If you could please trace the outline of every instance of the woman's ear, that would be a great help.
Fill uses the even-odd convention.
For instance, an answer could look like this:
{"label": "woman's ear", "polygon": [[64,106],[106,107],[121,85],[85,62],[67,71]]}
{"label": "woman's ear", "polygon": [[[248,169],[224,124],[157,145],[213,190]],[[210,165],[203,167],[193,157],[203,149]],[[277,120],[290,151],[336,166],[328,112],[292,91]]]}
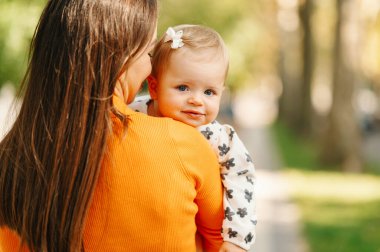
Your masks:
{"label": "woman's ear", "polygon": [[154,101],[155,100],[157,99],[157,82],[156,78],[151,75],[150,74],[147,78],[148,85],[148,89],[151,97]]}

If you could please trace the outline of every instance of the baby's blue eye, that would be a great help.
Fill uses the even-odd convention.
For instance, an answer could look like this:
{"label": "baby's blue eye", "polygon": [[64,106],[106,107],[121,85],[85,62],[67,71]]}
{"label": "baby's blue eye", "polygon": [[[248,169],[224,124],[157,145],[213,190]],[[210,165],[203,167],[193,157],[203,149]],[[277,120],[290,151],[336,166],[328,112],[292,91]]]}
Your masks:
{"label": "baby's blue eye", "polygon": [[203,93],[206,94],[208,96],[215,95],[216,94],[215,91],[214,91],[210,89],[207,90]]}
{"label": "baby's blue eye", "polygon": [[188,89],[186,85],[180,85],[176,88],[180,91],[186,91]]}

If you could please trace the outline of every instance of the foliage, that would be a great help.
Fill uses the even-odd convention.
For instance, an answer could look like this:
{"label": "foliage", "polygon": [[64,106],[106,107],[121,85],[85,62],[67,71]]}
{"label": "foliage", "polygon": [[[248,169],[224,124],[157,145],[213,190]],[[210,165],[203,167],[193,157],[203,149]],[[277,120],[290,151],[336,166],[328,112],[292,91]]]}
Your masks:
{"label": "foliage", "polygon": [[26,67],[28,50],[29,44],[38,20],[38,17],[41,11],[41,0],[33,1],[0,1],[0,59],[0,87],[7,82],[17,85],[19,84]]}
{"label": "foliage", "polygon": [[172,26],[184,23],[190,23],[201,24],[213,27],[214,28],[224,35],[224,32],[232,29],[235,25],[244,9],[243,7],[246,6],[246,0],[239,0],[235,2],[225,0],[223,1],[204,1],[200,0],[190,1],[166,0],[161,0],[160,5],[159,32],[163,33],[168,26]]}
{"label": "foliage", "polygon": [[310,252],[333,252],[337,251],[354,252],[358,251],[365,252],[372,252],[379,251],[380,243],[378,236],[380,232],[380,219],[377,217],[380,209],[380,177],[371,175],[345,174],[329,172],[314,172],[295,170],[288,170],[284,173],[288,179],[293,198],[301,209],[304,232],[309,243],[310,248]]}

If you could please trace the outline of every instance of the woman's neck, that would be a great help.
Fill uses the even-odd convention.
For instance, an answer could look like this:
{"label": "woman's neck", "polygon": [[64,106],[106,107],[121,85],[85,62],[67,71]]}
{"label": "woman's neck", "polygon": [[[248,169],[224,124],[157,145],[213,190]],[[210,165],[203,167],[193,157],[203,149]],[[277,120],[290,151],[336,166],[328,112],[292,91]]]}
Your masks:
{"label": "woman's neck", "polygon": [[120,80],[120,79],[124,78],[124,74],[123,74],[116,83],[113,94],[122,100],[127,104],[128,104],[128,89],[124,86]]}

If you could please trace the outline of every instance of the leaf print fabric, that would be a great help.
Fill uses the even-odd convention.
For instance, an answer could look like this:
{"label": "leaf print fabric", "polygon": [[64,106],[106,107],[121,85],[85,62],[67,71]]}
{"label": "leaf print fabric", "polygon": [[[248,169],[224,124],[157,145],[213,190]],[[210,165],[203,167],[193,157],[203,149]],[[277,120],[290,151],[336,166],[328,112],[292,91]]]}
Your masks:
{"label": "leaf print fabric", "polygon": [[233,128],[228,125],[222,125],[216,121],[211,123],[197,128],[210,143],[214,151],[218,158],[220,164],[222,181],[224,188],[224,200],[225,218],[223,222],[222,235],[225,241],[228,241],[248,250],[254,242],[256,237],[255,226],[256,228],[257,220],[255,209],[255,170],[252,158],[241,141]]}

